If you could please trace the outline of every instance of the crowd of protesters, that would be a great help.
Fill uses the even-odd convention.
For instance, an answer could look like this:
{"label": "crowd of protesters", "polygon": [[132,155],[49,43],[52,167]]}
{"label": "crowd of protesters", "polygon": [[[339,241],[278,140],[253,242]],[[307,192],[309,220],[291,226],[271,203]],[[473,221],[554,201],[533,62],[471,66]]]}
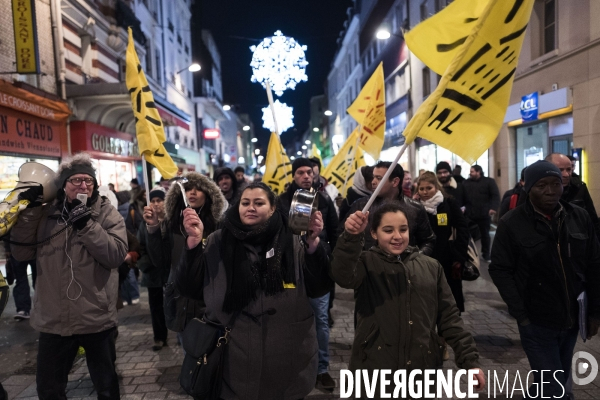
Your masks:
{"label": "crowd of protesters", "polygon": [[[9,234],[13,242],[36,242],[57,233],[55,238],[38,246],[6,245],[8,283],[17,282],[13,290],[17,320],[28,320],[40,332],[37,379],[39,398],[65,398],[68,374],[79,347],[83,347],[98,398],[113,399],[120,397],[116,369],[117,309],[140,304],[140,286],[147,288],[153,335],[152,350],[159,351],[168,344],[169,329],[181,344],[183,333],[194,317],[222,325],[233,324],[224,358],[220,398],[225,399],[251,398],[294,399],[304,398],[315,387],[332,391],[336,384],[329,372],[329,331],[334,322],[331,311],[335,298],[335,284],[355,290],[355,334],[350,369],[410,369],[441,368],[451,346],[459,368],[474,369],[478,388],[485,386],[474,339],[462,323],[461,313],[469,310],[462,291],[463,272],[467,263],[480,264],[469,252],[469,242],[480,241],[480,255],[518,327],[522,344],[532,369],[563,370],[547,390],[561,399],[559,383],[569,389],[570,362],[579,332],[580,298],[586,297],[586,339],[595,335],[600,325],[600,223],[587,187],[575,173],[569,157],[554,153],[522,170],[519,182],[501,198],[495,181],[478,165],[472,165],[467,179],[443,160],[434,170],[412,174],[396,164],[388,178],[383,179],[392,163],[381,161],[357,170],[345,196],[321,174],[320,159],[296,158],[292,164],[290,185],[277,197],[257,173],[251,182],[243,167],[215,169],[212,179],[198,172],[186,172],[177,184],[163,178],[152,187],[148,196],[136,178],[131,181],[131,191],[116,192],[112,184],[100,189],[89,155],[81,153],[61,163],[58,173],[59,194],[53,202],[42,204],[43,187],[35,186],[18,195],[30,202]],[[307,234],[295,235],[287,224],[294,193],[299,189],[316,191],[318,211],[312,214]],[[376,188],[381,188],[369,212],[361,212]],[[31,266],[35,296],[31,302],[27,266]],[[492,244],[489,232],[493,222],[498,227]],[[86,194],[85,204],[76,195]]]}

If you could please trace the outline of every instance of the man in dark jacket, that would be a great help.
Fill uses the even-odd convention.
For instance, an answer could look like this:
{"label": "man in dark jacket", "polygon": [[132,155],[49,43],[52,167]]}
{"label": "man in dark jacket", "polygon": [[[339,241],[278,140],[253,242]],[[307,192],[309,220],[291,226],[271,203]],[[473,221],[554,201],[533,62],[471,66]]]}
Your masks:
{"label": "man in dark jacket", "polygon": [[524,199],[526,196],[523,189],[525,181],[524,179],[525,169],[527,168],[523,168],[521,172],[521,176],[519,180],[513,189],[506,191],[503,195],[499,211],[499,218],[500,218],[509,211],[515,208],[519,205],[524,203]]}
{"label": "man in dark jacket", "polygon": [[578,303],[579,297],[587,294],[587,331],[581,334],[589,339],[597,333],[600,322],[600,245],[588,214],[582,209],[560,200],[563,190],[560,170],[550,162],[539,161],[526,168],[524,190],[529,195],[526,203],[507,213],[500,221],[495,237],[489,272],[511,314],[517,321],[522,344],[534,373],[535,382],[539,391],[541,381],[540,370],[552,370],[544,381],[543,394],[549,398],[563,398],[563,391],[570,373],[574,347],[581,324],[578,320],[580,310]]}
{"label": "man in dark jacket", "polygon": [[589,214],[596,231],[596,235],[600,235],[600,222],[591,197],[586,184],[579,179],[581,178],[572,176],[573,172],[572,164],[570,160],[567,156],[557,153],[553,153],[544,158],[556,166],[560,169],[563,186],[563,193],[561,199],[572,204],[580,207],[586,210]]}
{"label": "man in dark jacket", "polygon": [[[319,362],[316,386],[329,390],[335,388],[335,383],[328,372],[329,360],[329,316],[328,318],[330,292],[320,298],[309,299],[315,315],[318,343],[319,345]],[[292,171],[293,181],[285,192],[280,195],[277,200],[277,206],[288,216],[294,192],[299,189],[310,190],[313,183],[313,162],[306,158],[297,158],[292,165]],[[337,242],[338,219],[334,204],[328,194],[317,190],[318,209],[322,214],[324,225],[323,230],[319,236],[329,255]]]}
{"label": "man in dark jacket", "polygon": [[453,197],[457,204],[461,207],[464,205],[464,189],[462,185],[458,183],[454,176],[452,175],[451,168],[449,162],[442,161],[437,164],[436,169],[436,175],[438,180],[442,185],[445,192],[449,195]]}
{"label": "man in dark jacket", "polygon": [[[405,196],[402,191],[401,184],[403,181],[404,171],[398,163],[389,177],[387,182],[382,182],[382,178],[391,165],[391,162],[380,161],[374,166],[373,173],[372,187],[374,191],[380,183],[384,185],[371,207],[370,211],[372,211],[387,201],[399,201],[407,205],[412,214],[408,216],[408,220],[410,233],[410,245],[418,247],[420,252],[428,256],[432,254],[436,238],[431,228],[427,214],[423,206],[417,201]],[[369,200],[370,196],[355,201],[346,215],[346,217],[359,210],[362,210]],[[368,250],[376,243],[370,234],[365,236],[364,250]],[[346,218],[340,221],[338,231],[338,235],[343,232]],[[366,231],[370,233],[370,222],[367,226]]]}
{"label": "man in dark jacket", "polygon": [[462,184],[464,188],[465,202],[466,209],[465,214],[469,219],[478,225],[481,235],[481,254],[483,259],[489,262],[490,240],[489,232],[490,230],[491,218],[497,211],[500,205],[499,191],[495,181],[491,178],[485,177],[481,166],[477,165],[473,165],[470,170],[470,174],[469,179],[465,180]]}
{"label": "man in dark jacket", "polygon": [[239,196],[238,183],[236,177],[234,173],[231,169],[226,167],[222,167],[217,169],[214,173],[213,177],[213,181],[219,186],[223,195],[228,202],[230,207],[236,202]]}

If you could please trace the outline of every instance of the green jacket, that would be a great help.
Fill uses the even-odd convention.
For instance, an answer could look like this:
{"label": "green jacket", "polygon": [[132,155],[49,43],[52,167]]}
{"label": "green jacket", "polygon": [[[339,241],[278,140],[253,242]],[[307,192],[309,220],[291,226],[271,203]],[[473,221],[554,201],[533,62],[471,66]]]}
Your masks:
{"label": "green jacket", "polygon": [[458,367],[468,369],[478,367],[478,354],[474,340],[465,328],[440,264],[435,260],[418,252],[417,247],[409,247],[400,257],[389,255],[376,246],[361,253],[365,234],[351,235],[345,231],[339,238],[333,253],[332,270],[334,279],[341,287],[355,289],[357,324],[349,369],[380,369],[405,370],[436,368],[442,365],[442,336],[454,350]]}

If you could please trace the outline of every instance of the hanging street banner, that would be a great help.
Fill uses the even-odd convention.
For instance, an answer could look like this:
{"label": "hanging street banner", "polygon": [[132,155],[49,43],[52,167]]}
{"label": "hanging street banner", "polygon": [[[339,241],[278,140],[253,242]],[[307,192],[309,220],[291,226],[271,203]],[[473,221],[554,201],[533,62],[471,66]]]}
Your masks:
{"label": "hanging street banner", "polygon": [[311,153],[311,157],[316,158],[320,161],[321,165],[321,170],[323,167],[323,161],[321,157],[320,152],[315,143],[312,144]]}
{"label": "hanging street banner", "polygon": [[166,140],[164,129],[162,122],[146,77],[142,68],[135,49],[135,45],[131,28],[128,28],[129,38],[126,54],[126,85],[129,91],[131,97],[133,110],[136,122],[136,133],[140,154],[144,156],[147,161],[158,169],[163,178],[170,179],[174,177],[178,172],[178,168],[165,148],[163,144]]}
{"label": "hanging street banner", "polygon": [[265,163],[265,171],[263,181],[278,195],[284,192],[287,184],[292,183],[292,165],[276,133],[272,131],[269,143]]}
{"label": "hanging street banner", "polygon": [[353,182],[353,178],[357,170],[366,164],[363,151],[360,146],[355,149],[358,133],[357,127],[345,142],[338,152],[329,163],[326,169],[320,174],[327,180],[329,184],[333,184],[339,191],[342,197],[346,198],[348,188],[352,187]]}
{"label": "hanging street banner", "polygon": [[12,0],[13,27],[15,44],[16,70],[19,74],[39,74],[40,71],[36,25],[35,0]]}
{"label": "hanging street banner", "polygon": [[347,112],[358,122],[360,130],[359,132],[360,138],[359,147],[369,154],[375,159],[378,159],[384,143],[384,138],[386,118],[385,109],[385,95],[384,84],[383,63],[380,63],[359,94],[352,104],[348,107]]}
{"label": "hanging street banner", "polygon": [[[435,16],[419,24],[406,38],[409,48],[431,68],[438,71],[444,65],[438,65],[442,54],[450,51],[455,54],[445,71],[437,88],[418,109],[403,133],[408,144],[418,136],[446,148],[472,164],[491,146],[499,133],[508,104],[518,60],[534,0],[490,0],[480,16],[461,20],[461,16],[466,15],[469,7],[473,7],[473,0],[456,0]],[[468,36],[457,39],[457,32],[453,29],[444,30],[440,25],[441,17],[466,30],[468,26],[474,25]],[[423,44],[423,37],[435,38],[437,46]]]}

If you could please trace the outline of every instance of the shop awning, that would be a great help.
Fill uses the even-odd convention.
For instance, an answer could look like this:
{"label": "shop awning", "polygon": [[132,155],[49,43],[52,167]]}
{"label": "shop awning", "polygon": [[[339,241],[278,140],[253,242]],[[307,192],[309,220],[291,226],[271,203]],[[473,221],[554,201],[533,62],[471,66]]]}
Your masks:
{"label": "shop awning", "polygon": [[191,116],[178,109],[164,99],[160,97],[155,95],[154,98],[159,113],[163,122],[167,126],[178,126],[186,130],[190,131]]}

